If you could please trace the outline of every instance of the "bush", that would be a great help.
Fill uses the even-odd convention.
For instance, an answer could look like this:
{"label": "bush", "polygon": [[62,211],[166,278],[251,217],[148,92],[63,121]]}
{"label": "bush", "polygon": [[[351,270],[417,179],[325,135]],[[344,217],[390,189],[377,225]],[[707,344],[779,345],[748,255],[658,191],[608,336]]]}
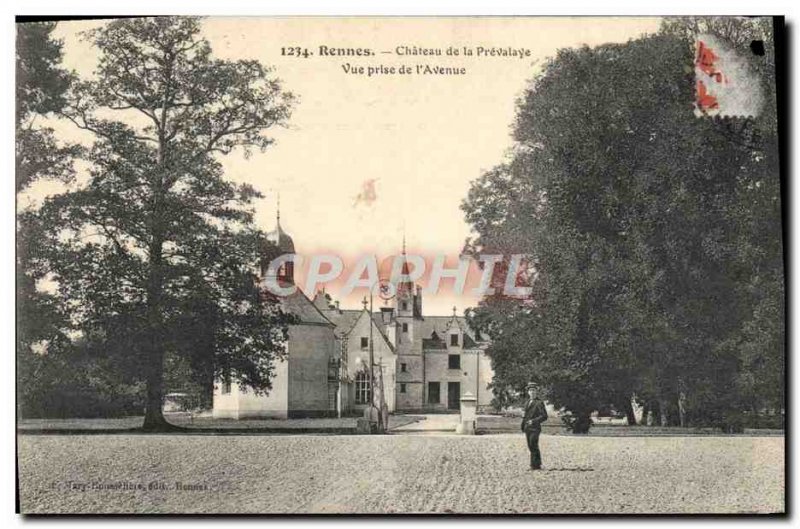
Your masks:
{"label": "bush", "polygon": [[144,385],[137,383],[127,383],[114,376],[113,372],[96,360],[90,358],[60,354],[41,354],[26,352],[20,354],[18,365],[18,390],[17,403],[20,418],[78,418],[117,417],[143,414],[145,399]]}
{"label": "bush", "polygon": [[592,424],[591,418],[590,414],[584,413],[580,414],[566,414],[561,416],[561,419],[567,430],[575,434],[588,434]]}

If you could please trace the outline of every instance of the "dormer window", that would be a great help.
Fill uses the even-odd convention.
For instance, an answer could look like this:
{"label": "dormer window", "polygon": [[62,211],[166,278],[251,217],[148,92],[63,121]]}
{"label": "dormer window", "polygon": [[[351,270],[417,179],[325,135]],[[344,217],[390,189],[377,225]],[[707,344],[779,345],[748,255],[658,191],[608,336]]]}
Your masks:
{"label": "dormer window", "polygon": [[458,346],[459,344],[459,335],[457,334],[451,334],[450,337],[450,345],[453,346]]}
{"label": "dormer window", "polygon": [[369,347],[369,338],[367,337],[361,337],[360,340],[360,346],[363,351]]}

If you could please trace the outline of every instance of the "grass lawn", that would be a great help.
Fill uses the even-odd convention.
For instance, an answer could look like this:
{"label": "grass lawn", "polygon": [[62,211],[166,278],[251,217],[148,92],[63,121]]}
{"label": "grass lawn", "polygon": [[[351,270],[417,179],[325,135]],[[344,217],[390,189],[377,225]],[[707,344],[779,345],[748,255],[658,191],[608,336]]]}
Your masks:
{"label": "grass lawn", "polygon": [[[619,424],[600,423],[592,424],[588,436],[646,436],[694,436],[698,435],[717,436],[722,435],[722,431],[717,428],[691,428],[651,426]],[[480,415],[478,419],[478,432],[483,434],[502,433],[512,433],[520,431],[521,417],[515,417],[492,415]],[[543,425],[543,433],[554,435],[573,435],[565,429],[560,419],[550,417]],[[783,430],[773,429],[745,429],[742,435],[768,436],[773,435],[783,436]]]}
{"label": "grass lawn", "polygon": [[[346,433],[355,433],[357,420],[355,417],[333,418],[269,419],[246,420],[214,419],[210,417],[193,417],[186,413],[175,413],[166,415],[169,422],[176,425],[201,431],[208,430],[248,430],[268,432],[279,432]],[[22,432],[62,432],[73,431],[88,433],[105,431],[112,432],[129,430],[141,427],[143,420],[143,416],[107,419],[102,418],[98,419],[75,418],[69,419],[25,419],[18,422],[18,430]],[[389,422],[390,429],[417,421],[420,417],[411,415],[391,415]]]}
{"label": "grass lawn", "polygon": [[[236,433],[240,432],[277,433],[356,434],[356,417],[334,418],[275,419],[242,420],[216,419],[209,417],[192,417],[187,413],[168,414],[168,420],[172,423],[202,433]],[[103,419],[24,419],[18,423],[18,430],[23,433],[50,433],[69,432],[82,434],[121,433],[141,427],[144,417],[134,417]],[[622,424],[594,424],[590,430],[588,436],[684,436],[691,435],[720,436],[720,430],[711,428],[691,428],[644,426],[629,426]],[[478,418],[478,434],[519,433],[521,418],[481,414]],[[420,421],[424,417],[416,415],[390,415],[389,430]],[[552,418],[543,424],[543,433],[553,435],[573,435],[564,428],[560,420]],[[742,435],[768,436],[773,435],[783,436],[783,430],[746,430]]]}

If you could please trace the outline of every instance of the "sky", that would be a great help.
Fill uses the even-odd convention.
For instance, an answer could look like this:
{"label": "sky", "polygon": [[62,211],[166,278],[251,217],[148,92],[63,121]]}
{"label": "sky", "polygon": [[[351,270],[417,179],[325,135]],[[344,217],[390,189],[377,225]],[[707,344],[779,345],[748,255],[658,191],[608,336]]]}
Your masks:
{"label": "sky", "polygon": [[[287,127],[271,130],[275,144],[264,153],[255,153],[248,159],[236,152],[223,160],[227,178],[250,183],[266,195],[256,203],[256,222],[264,231],[274,229],[278,192],[280,196],[281,226],[292,236],[297,252],[305,257],[322,252],[339,254],[350,262],[357,256],[376,255],[378,260],[399,253],[405,233],[408,251],[428,256],[444,254],[455,260],[471,232],[459,207],[473,180],[502,161],[512,143],[510,135],[517,98],[546,61],[560,48],[625,41],[658,30],[658,18],[536,18],[514,17],[473,18],[300,18],[222,17],[203,20],[203,35],[210,41],[214,56],[223,59],[255,59],[274,68],[274,74],[299,100]],[[55,34],[64,40],[64,66],[88,77],[95,68],[98,53],[77,35],[98,22],[60,22]],[[452,47],[530,49],[530,56],[399,56],[396,48],[441,48]],[[369,67],[434,66],[465,68],[464,75],[357,75],[345,72],[344,65]],[[478,302],[476,295],[456,295],[446,290],[425,296],[423,312],[432,315],[450,314],[454,305],[459,313]],[[374,57],[321,57],[319,47],[373,49]],[[364,291],[357,290],[341,302],[343,308],[359,308]],[[306,47],[314,56],[302,57],[284,55],[281,48]],[[373,180],[374,200],[358,200],[366,185]],[[42,183],[31,193],[41,196],[57,188]],[[74,134],[65,123],[56,129],[65,134]],[[336,298],[335,288],[327,291]]]}

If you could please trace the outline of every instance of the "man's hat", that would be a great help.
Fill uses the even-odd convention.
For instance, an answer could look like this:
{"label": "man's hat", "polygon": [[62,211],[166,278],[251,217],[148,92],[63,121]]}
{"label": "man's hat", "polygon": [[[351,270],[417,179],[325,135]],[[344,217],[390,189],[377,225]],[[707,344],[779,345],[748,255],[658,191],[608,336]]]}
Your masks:
{"label": "man's hat", "polygon": [[539,387],[539,385],[533,382],[529,382],[526,386],[526,390],[534,389],[538,389]]}

